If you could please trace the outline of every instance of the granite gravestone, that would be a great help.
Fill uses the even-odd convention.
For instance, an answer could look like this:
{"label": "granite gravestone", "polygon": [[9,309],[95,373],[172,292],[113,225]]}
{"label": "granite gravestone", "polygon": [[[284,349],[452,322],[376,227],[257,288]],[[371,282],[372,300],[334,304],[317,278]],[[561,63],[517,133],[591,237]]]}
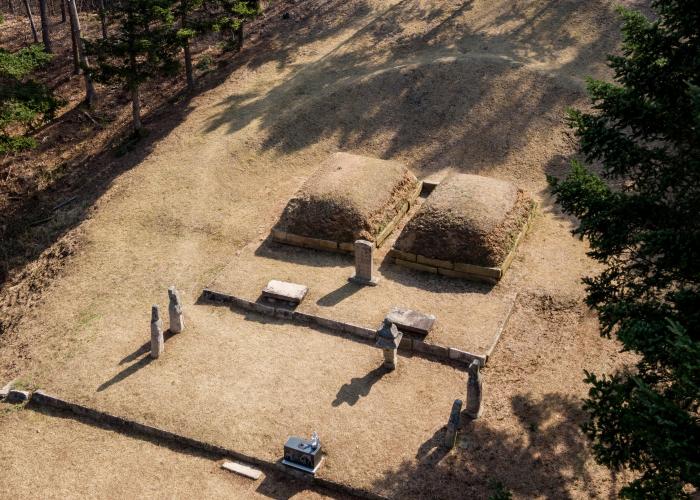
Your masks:
{"label": "granite gravestone", "polygon": [[361,285],[365,285],[376,286],[379,280],[378,276],[374,275],[373,263],[374,243],[364,240],[357,240],[354,244],[355,268],[355,274],[349,278],[350,281]]}
{"label": "granite gravestone", "polygon": [[315,473],[319,467],[323,458],[321,452],[321,443],[315,431],[309,440],[293,436],[288,438],[284,446],[284,457],[282,463],[309,473]]}
{"label": "granite gravestone", "polygon": [[164,352],[164,338],[163,334],[162,321],[160,317],[159,307],[153,304],[152,308],[151,325],[150,323],[151,334],[151,349],[150,356],[154,359],[159,357]]}
{"label": "granite gravestone", "polygon": [[468,368],[467,396],[466,411],[468,416],[474,419],[478,418],[482,412],[481,404],[482,400],[483,387],[480,369],[481,366],[479,360],[473,360]]}

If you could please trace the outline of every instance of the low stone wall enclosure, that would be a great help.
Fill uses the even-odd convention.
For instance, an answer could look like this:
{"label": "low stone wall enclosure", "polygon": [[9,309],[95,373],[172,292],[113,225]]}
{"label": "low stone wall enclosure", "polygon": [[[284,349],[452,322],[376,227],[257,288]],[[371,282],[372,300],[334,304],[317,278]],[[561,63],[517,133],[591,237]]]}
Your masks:
{"label": "low stone wall enclosure", "polygon": [[[373,344],[377,338],[377,331],[374,329],[338,321],[332,319],[296,311],[283,307],[275,307],[251,301],[228,294],[219,292],[209,289],[203,289],[201,299],[209,302],[226,304],[239,309],[294,322],[304,325],[313,325],[333,331],[348,335],[356,340]],[[467,367],[476,359],[481,366],[485,365],[493,351],[507,323],[515,303],[515,297],[513,297],[510,307],[495,336],[494,340],[484,356],[471,353],[452,347],[430,343],[404,335],[398,349],[403,352],[409,352],[418,356],[435,359],[445,362],[453,362]]]}
{"label": "low stone wall enclosure", "polygon": [[362,489],[302,472],[278,462],[268,461],[211,443],[195,439],[165,430],[154,426],[131,420],[75,403],[38,390],[29,395],[30,405],[54,409],[70,413],[99,425],[103,425],[132,434],[152,438],[165,443],[170,443],[215,455],[241,461],[267,471],[279,472],[293,477],[298,480],[345,495],[372,500],[388,500],[387,497]]}

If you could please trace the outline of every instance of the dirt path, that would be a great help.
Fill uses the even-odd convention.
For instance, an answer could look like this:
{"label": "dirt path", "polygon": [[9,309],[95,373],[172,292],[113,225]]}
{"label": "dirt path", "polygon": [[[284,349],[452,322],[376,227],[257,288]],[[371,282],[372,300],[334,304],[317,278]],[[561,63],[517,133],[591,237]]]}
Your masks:
{"label": "dirt path", "polygon": [[[173,283],[183,290],[188,308],[242,247],[263,240],[288,199],[327,154],[338,149],[405,161],[420,176],[445,175],[450,171],[480,173],[513,180],[536,196],[544,207],[501,288],[520,293],[515,314],[485,374],[489,390],[484,418],[463,430],[464,439],[458,451],[445,457],[430,451],[430,443],[372,485],[375,489],[419,496],[486,495],[495,480],[504,482],[519,498],[606,497],[616,485],[607,472],[593,465],[577,425],[582,417],[577,404],[585,394],[582,369],[609,370],[622,361],[613,343],[598,338],[594,319],[579,305],[583,292],[579,277],[594,270],[582,243],[570,238],[571,223],[550,204],[544,174],[562,174],[573,148],[562,120],[565,107],[585,104],[582,82],[585,75],[605,76],[604,53],[615,50],[618,28],[610,1],[459,2],[418,0],[362,1],[343,2],[338,11],[327,11],[319,0],[316,17],[298,21],[298,33],[289,33],[288,43],[272,43],[263,63],[253,59],[217,88],[193,100],[191,113],[136,167],[118,177],[94,207],[94,215],[80,227],[84,242],[60,278],[49,286],[42,304],[0,343],[0,376],[20,375],[32,385],[68,393],[83,401],[95,401],[106,372],[118,372],[121,358],[146,341],[151,303],[165,304],[165,289]],[[169,421],[157,408],[134,408],[128,391],[117,391],[120,399],[109,399],[110,408]],[[198,309],[193,318],[199,332],[220,329],[218,317]],[[167,376],[187,378],[188,369],[185,357]],[[263,401],[269,390],[261,386],[257,396]],[[14,426],[11,420],[0,416],[0,425]]]}

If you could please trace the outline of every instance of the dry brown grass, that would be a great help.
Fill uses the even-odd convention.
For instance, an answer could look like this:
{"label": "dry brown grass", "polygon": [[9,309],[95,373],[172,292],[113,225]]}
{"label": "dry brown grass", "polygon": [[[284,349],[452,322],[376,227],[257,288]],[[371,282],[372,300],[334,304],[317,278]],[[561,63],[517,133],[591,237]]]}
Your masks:
{"label": "dry brown grass", "polygon": [[[123,168],[97,191],[80,216],[81,243],[69,258],[62,274],[45,288],[42,301],[0,339],[0,377],[20,375],[34,384],[88,403],[198,437],[227,442],[269,457],[278,456],[285,435],[324,428],[330,454],[322,473],[403,497],[488,497],[490,480],[500,480],[519,498],[609,497],[620,480],[594,465],[578,426],[583,417],[578,402],[586,393],[582,369],[609,372],[626,361],[613,342],[598,337],[596,321],[580,306],[584,291],[580,278],[597,270],[585,254],[586,245],[570,237],[571,223],[548,198],[545,174],[562,174],[574,149],[562,119],[565,107],[585,103],[583,76],[606,76],[604,53],[614,50],[619,39],[612,0],[558,2],[551,0],[480,2],[412,0],[372,1],[309,1],[298,4],[262,41],[264,50],[244,52],[231,76],[219,86],[191,100],[182,114],[171,108],[167,126],[156,125],[147,148],[112,161]],[[344,385],[366,391],[378,361],[375,350],[299,327],[252,322],[222,309],[194,305],[200,293],[235,257],[264,240],[288,201],[329,153],[340,150],[403,162],[420,177],[460,171],[510,180],[533,194],[543,208],[504,279],[485,296],[520,293],[515,313],[484,374],[487,388],[484,418],[461,429],[462,446],[446,456],[435,446],[453,398],[463,395],[463,374],[425,360],[401,360],[404,369],[381,379],[354,405],[332,405]],[[168,284],[183,289],[190,331],[167,341],[165,357],[147,364],[140,348],[147,339],[150,303],[165,304]],[[398,422],[394,434],[382,437],[376,424],[388,413]],[[13,448],[14,460],[35,460],[33,449]],[[253,268],[240,268],[252,281],[268,278]],[[370,437],[384,444],[363,460]],[[312,414],[292,394],[310,394]],[[440,315],[438,295],[426,312]],[[21,480],[42,486],[35,474],[25,474]]]}

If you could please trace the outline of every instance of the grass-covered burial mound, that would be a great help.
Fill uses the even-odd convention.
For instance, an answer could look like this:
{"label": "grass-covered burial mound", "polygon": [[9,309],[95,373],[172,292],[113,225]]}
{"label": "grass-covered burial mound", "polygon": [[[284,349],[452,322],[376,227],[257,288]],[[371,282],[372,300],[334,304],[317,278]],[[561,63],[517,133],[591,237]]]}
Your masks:
{"label": "grass-covered burial mound", "polygon": [[333,249],[334,242],[339,249],[350,250],[353,242],[359,238],[380,244],[419,194],[420,182],[402,163],[371,158],[341,152],[331,155],[305,183],[294,197],[290,200],[273,232],[273,236],[276,240],[297,245]]}
{"label": "grass-covered burial mound", "polygon": [[510,262],[509,255],[517,244],[535,206],[531,198],[511,182],[475,175],[457,174],[449,177],[438,185],[400,235],[395,245],[397,260],[399,264],[416,263],[413,267],[450,276],[484,278],[493,281],[499,279]]}

